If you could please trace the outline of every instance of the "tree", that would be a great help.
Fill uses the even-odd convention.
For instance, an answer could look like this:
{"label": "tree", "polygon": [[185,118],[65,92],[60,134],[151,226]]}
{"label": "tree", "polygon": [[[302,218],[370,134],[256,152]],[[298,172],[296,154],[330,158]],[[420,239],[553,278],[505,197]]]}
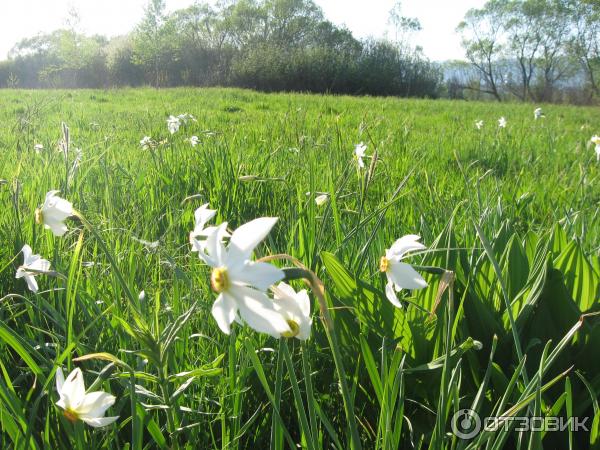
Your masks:
{"label": "tree", "polygon": [[502,81],[502,74],[498,69],[497,60],[503,55],[504,26],[506,15],[505,2],[501,0],[491,0],[481,9],[470,9],[466,14],[464,19],[456,29],[462,34],[462,44],[465,49],[468,60],[479,72],[483,85],[477,88],[483,92],[492,95],[498,102],[502,100],[499,85]]}
{"label": "tree", "polygon": [[135,63],[145,66],[147,70],[151,73],[155,88],[159,87],[164,81],[161,76],[164,72],[160,69],[172,55],[172,48],[168,31],[164,26],[165,20],[165,0],[149,0],[145,8],[145,14],[142,21],[137,27],[134,33],[134,48],[133,57]]}

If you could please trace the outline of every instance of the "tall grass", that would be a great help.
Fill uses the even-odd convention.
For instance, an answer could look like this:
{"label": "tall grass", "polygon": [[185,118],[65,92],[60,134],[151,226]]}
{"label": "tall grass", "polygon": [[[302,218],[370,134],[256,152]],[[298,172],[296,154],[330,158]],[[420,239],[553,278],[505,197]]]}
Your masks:
{"label": "tall grass", "polygon": [[[240,90],[139,90],[107,91],[0,91],[0,201],[4,211],[0,217],[0,443],[3,448],[339,448],[488,448],[585,448],[598,444],[600,367],[597,356],[600,270],[600,167],[587,140],[599,132],[600,112],[592,109],[545,105],[546,118],[534,122],[531,107],[523,105],[299,95],[269,95]],[[220,333],[209,311],[213,301],[206,268],[190,251],[187,236],[193,225],[193,210],[205,201],[218,211],[217,221],[227,220],[232,228],[259,216],[279,216],[277,226],[258,251],[258,258],[284,253],[296,258],[325,283],[321,307],[313,278],[314,324],[310,341],[276,340],[236,324],[230,337]],[[84,369],[87,385],[118,396],[110,414],[121,416],[114,426],[96,430],[67,422],[56,405],[55,373],[58,366]],[[394,308],[383,295],[385,280],[378,270],[378,259],[396,238],[409,233],[419,233],[428,250],[411,258],[430,284],[426,290],[401,293],[404,309]],[[518,432],[514,425],[463,440],[452,433],[451,417],[465,407],[485,416],[589,417],[588,432]],[[57,238],[34,222],[34,212],[50,189],[60,189],[80,213],[65,238]],[[34,295],[14,276],[25,242],[49,261],[61,277],[38,277],[40,292]],[[199,119],[170,136],[165,118],[186,112]],[[355,144],[362,141],[368,146],[367,170],[358,171],[351,155]],[[65,132],[60,124],[68,124],[70,147],[67,157],[56,149]],[[138,141],[148,134],[159,144],[143,151]],[[317,207],[314,198],[328,192],[329,203]],[[80,165],[73,171],[76,147],[83,149]],[[508,119],[507,129],[496,127],[500,115]],[[202,143],[193,148],[187,139],[196,134]],[[478,118],[486,123],[481,131],[474,127]],[[46,149],[37,154],[33,146],[39,143]],[[276,260],[283,267],[292,266],[289,260]]]}

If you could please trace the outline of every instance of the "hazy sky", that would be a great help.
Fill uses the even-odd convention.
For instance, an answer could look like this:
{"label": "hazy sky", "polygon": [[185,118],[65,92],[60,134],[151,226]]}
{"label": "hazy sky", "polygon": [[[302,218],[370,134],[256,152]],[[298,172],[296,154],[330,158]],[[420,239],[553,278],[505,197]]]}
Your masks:
{"label": "hazy sky", "polygon": [[[79,28],[86,33],[97,33],[111,36],[126,33],[140,20],[147,0],[0,0],[0,59],[4,59],[9,51],[18,40],[34,35],[39,32],[48,32],[64,25],[70,9],[75,8],[78,12],[81,20]],[[464,57],[460,44],[460,39],[453,31],[469,8],[482,6],[486,0],[403,0],[403,15],[419,18],[424,29],[415,38],[416,42],[423,47],[426,55],[434,60],[444,60]],[[382,36],[387,28],[388,13],[395,2],[394,0],[315,0],[323,9],[326,17],[334,23],[346,25],[357,37]],[[166,0],[167,8],[171,11],[193,4],[194,0]]]}

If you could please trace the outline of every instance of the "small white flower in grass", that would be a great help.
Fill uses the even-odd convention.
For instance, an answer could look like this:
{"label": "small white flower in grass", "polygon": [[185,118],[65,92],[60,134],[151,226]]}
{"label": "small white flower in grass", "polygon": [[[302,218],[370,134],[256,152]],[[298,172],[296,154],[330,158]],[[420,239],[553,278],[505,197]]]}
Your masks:
{"label": "small white flower in grass", "polygon": [[403,307],[396,296],[396,292],[402,289],[419,289],[427,287],[427,283],[417,271],[410,265],[401,261],[408,252],[415,250],[421,250],[427,248],[421,243],[417,241],[421,238],[416,235],[406,235],[395,241],[391,248],[386,250],[385,255],[380,258],[380,271],[386,274],[388,281],[385,291],[388,299],[392,304],[398,307]]}
{"label": "small white flower in grass", "polygon": [[153,144],[153,142],[152,138],[148,136],[144,136],[140,141],[140,146],[145,150],[151,148]]}
{"label": "small white flower in grass", "polygon": [[363,156],[364,158],[367,147],[363,142],[359,142],[361,143],[355,145],[354,153],[354,157],[356,158],[358,166],[362,170],[365,166],[363,159]]}
{"label": "small white flower in grass", "polygon": [[167,126],[170,133],[173,134],[178,131],[181,125],[181,121],[179,117],[176,117],[171,115],[167,120]]}
{"label": "small white flower in grass", "polygon": [[544,117],[544,115],[542,109],[538,107],[534,111],[534,119],[537,120],[543,117]]}
{"label": "small white flower in grass", "polygon": [[327,203],[329,199],[329,195],[327,194],[323,194],[319,195],[315,198],[315,202],[317,206],[322,206]]}
{"label": "small white flower in grass", "polygon": [[24,260],[23,265],[18,268],[16,272],[15,279],[24,278],[30,290],[35,293],[38,291],[38,285],[35,276],[46,273],[50,270],[50,263],[48,260],[42,259],[40,255],[34,255],[30,246],[25,244],[21,250]]}
{"label": "small white flower in grass", "polygon": [[507,124],[507,120],[503,116],[499,119],[498,120],[498,126],[501,128],[505,128]]}
{"label": "small white flower in grass", "polygon": [[38,153],[44,150],[44,146],[41,144],[35,144],[34,146],[34,150]]}
{"label": "small white flower in grass", "polygon": [[267,217],[253,220],[237,228],[232,234],[227,249],[222,242],[227,225],[225,221],[210,233],[203,248],[199,246],[199,256],[207,264],[213,268],[210,279],[211,287],[218,296],[212,307],[212,314],[221,330],[226,334],[230,334],[230,326],[233,321],[240,319],[256,331],[270,334],[274,337],[279,337],[285,333],[290,333],[291,329],[281,314],[276,311],[272,300],[264,292],[271,286],[285,277],[283,271],[268,263],[251,261],[250,258],[255,247],[265,238],[278,219]]}
{"label": "small white flower in grass", "polygon": [[597,161],[600,161],[600,136],[596,135],[594,135],[593,137],[592,135],[591,141],[595,146],[595,150],[597,158]]}
{"label": "small white flower in grass", "polygon": [[191,137],[189,140],[192,147],[194,147],[199,144],[199,140],[198,136],[194,136],[196,135],[192,136]]}
{"label": "small white flower in grass", "polygon": [[282,334],[283,337],[291,338],[295,337],[301,340],[307,340],[310,336],[312,322],[311,315],[311,306],[308,294],[305,289],[297,292],[289,285],[284,282],[280,282],[277,286],[273,287],[275,309],[282,315],[289,325],[291,332]]}
{"label": "small white flower in grass", "polygon": [[484,124],[483,120],[479,120],[475,122],[475,125],[478,130],[481,130]]}
{"label": "small white flower in grass", "polygon": [[59,191],[55,190],[47,192],[44,203],[41,208],[36,209],[35,215],[36,223],[44,225],[44,228],[49,229],[57,236],[63,236],[68,230],[68,229],[64,222],[69,217],[73,215],[73,208],[70,202],[57,196]]}
{"label": "small white flower in grass", "polygon": [[93,427],[102,427],[111,424],[117,420],[119,416],[109,417],[103,417],[107,409],[115,403],[116,398],[111,394],[101,391],[86,393],[83,377],[81,370],[77,368],[71,372],[65,380],[62,370],[59,366],[56,373],[56,385],[60,398],[56,405],[64,410],[64,415],[69,421],[74,422],[81,420],[89,425]]}

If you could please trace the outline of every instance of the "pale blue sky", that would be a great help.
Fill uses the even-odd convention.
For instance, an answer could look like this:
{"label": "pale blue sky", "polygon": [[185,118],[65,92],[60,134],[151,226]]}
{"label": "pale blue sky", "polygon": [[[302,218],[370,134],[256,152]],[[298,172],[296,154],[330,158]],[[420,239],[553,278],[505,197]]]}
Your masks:
{"label": "pale blue sky", "polygon": [[[69,10],[72,6],[78,11],[81,18],[80,27],[84,32],[101,34],[112,36],[128,32],[140,20],[146,0],[0,0],[0,59],[4,59],[7,53],[18,40],[42,32],[50,31],[64,25]],[[453,59],[464,57],[459,38],[453,31],[469,8],[482,6],[486,0],[403,0],[403,15],[418,17],[424,29],[415,38],[417,43],[423,47],[426,55],[435,60]],[[336,24],[344,24],[358,37],[376,36],[381,37],[386,31],[389,11],[395,2],[394,0],[314,0],[322,7],[327,18]],[[166,0],[168,10],[172,11],[193,4],[194,0]]]}

